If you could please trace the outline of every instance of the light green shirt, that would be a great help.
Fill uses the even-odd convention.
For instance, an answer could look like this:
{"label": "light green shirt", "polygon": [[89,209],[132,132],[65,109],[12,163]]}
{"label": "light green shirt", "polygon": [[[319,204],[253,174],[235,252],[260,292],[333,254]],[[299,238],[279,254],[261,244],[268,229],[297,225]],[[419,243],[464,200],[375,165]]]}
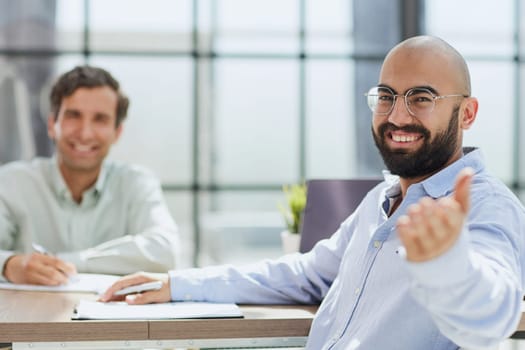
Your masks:
{"label": "light green shirt", "polygon": [[[97,182],[84,192],[80,205],[74,201],[60,172],[55,158],[37,158],[30,162],[14,162],[0,167],[0,266],[3,270],[6,260],[14,254],[32,252],[32,242],[39,244],[58,257],[75,264],[79,272],[126,274],[138,271],[164,272],[175,266],[178,244],[177,227],[165,204],[159,181],[151,172],[139,166],[105,161]],[[0,272],[0,280],[4,278]]]}

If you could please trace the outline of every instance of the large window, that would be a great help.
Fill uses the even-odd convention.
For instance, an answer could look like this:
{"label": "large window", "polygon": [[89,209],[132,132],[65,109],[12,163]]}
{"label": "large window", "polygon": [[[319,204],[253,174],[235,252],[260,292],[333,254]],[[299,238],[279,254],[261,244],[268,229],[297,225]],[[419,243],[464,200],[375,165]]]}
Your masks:
{"label": "large window", "polygon": [[[525,153],[521,152],[516,139],[520,134],[516,132],[520,115],[519,100],[523,100],[523,94],[519,95],[520,88],[523,84],[518,72],[523,64],[524,54],[519,55],[519,45],[516,39],[519,35],[519,16],[516,16],[520,1],[514,0],[505,0],[496,2],[488,0],[468,0],[459,2],[450,0],[430,0],[425,2],[427,30],[429,34],[436,35],[448,41],[464,55],[470,68],[472,79],[472,94],[479,99],[479,110],[477,119],[471,130],[465,132],[465,144],[482,147],[488,166],[492,172],[509,184],[523,181],[523,173],[518,177],[517,168],[525,159]],[[465,12],[471,11],[472,16],[463,16]]]}

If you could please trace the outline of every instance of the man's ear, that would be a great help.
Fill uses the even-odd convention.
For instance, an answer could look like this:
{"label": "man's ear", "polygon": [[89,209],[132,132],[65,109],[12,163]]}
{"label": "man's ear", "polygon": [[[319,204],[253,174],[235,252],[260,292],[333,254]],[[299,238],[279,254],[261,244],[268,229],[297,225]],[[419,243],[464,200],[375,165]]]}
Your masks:
{"label": "man's ear", "polygon": [[478,109],[478,100],[474,97],[469,97],[465,99],[463,103],[464,103],[462,115],[460,124],[462,129],[466,130],[470,128],[474,122],[475,121]]}
{"label": "man's ear", "polygon": [[122,121],[116,129],[116,132],[115,137],[113,141],[113,144],[117,142],[119,139],[122,133],[123,129],[123,124]]}
{"label": "man's ear", "polygon": [[56,124],[55,119],[55,115],[52,114],[54,113],[50,113],[48,116],[47,125],[47,129],[48,135],[51,140],[54,140],[56,135],[55,126]]}

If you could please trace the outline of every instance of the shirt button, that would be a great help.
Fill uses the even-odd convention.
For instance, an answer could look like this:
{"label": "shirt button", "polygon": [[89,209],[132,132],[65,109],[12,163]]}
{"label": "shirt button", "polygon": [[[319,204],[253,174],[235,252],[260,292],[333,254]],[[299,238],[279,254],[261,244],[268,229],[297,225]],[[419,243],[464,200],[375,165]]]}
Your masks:
{"label": "shirt button", "polygon": [[358,295],[360,291],[360,289],[361,288],[357,287],[354,292],[355,295]]}
{"label": "shirt button", "polygon": [[190,294],[185,294],[184,298],[186,299],[184,300],[191,300],[192,299],[192,295]]}
{"label": "shirt button", "polygon": [[373,246],[376,248],[379,248],[381,246],[381,242],[377,240],[373,242]]}

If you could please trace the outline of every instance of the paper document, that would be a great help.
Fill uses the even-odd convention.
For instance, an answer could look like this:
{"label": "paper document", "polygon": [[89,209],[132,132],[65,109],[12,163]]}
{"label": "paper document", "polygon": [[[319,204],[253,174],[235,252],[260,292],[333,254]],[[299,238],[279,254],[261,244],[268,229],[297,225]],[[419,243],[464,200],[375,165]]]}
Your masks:
{"label": "paper document", "polygon": [[199,318],[238,318],[243,317],[242,312],[236,304],[220,303],[194,302],[175,302],[154,304],[138,305],[130,305],[124,302],[113,302],[105,303],[85,300],[81,300],[76,309],[73,319],[176,319]]}
{"label": "paper document", "polygon": [[72,277],[68,283],[68,284],[57,286],[47,286],[23,284],[15,284],[7,282],[0,282],[0,289],[2,289],[32,291],[61,292],[84,292],[97,293],[99,294],[103,292],[117,280],[121,277],[120,276],[97,274],[89,274],[81,273]]}

